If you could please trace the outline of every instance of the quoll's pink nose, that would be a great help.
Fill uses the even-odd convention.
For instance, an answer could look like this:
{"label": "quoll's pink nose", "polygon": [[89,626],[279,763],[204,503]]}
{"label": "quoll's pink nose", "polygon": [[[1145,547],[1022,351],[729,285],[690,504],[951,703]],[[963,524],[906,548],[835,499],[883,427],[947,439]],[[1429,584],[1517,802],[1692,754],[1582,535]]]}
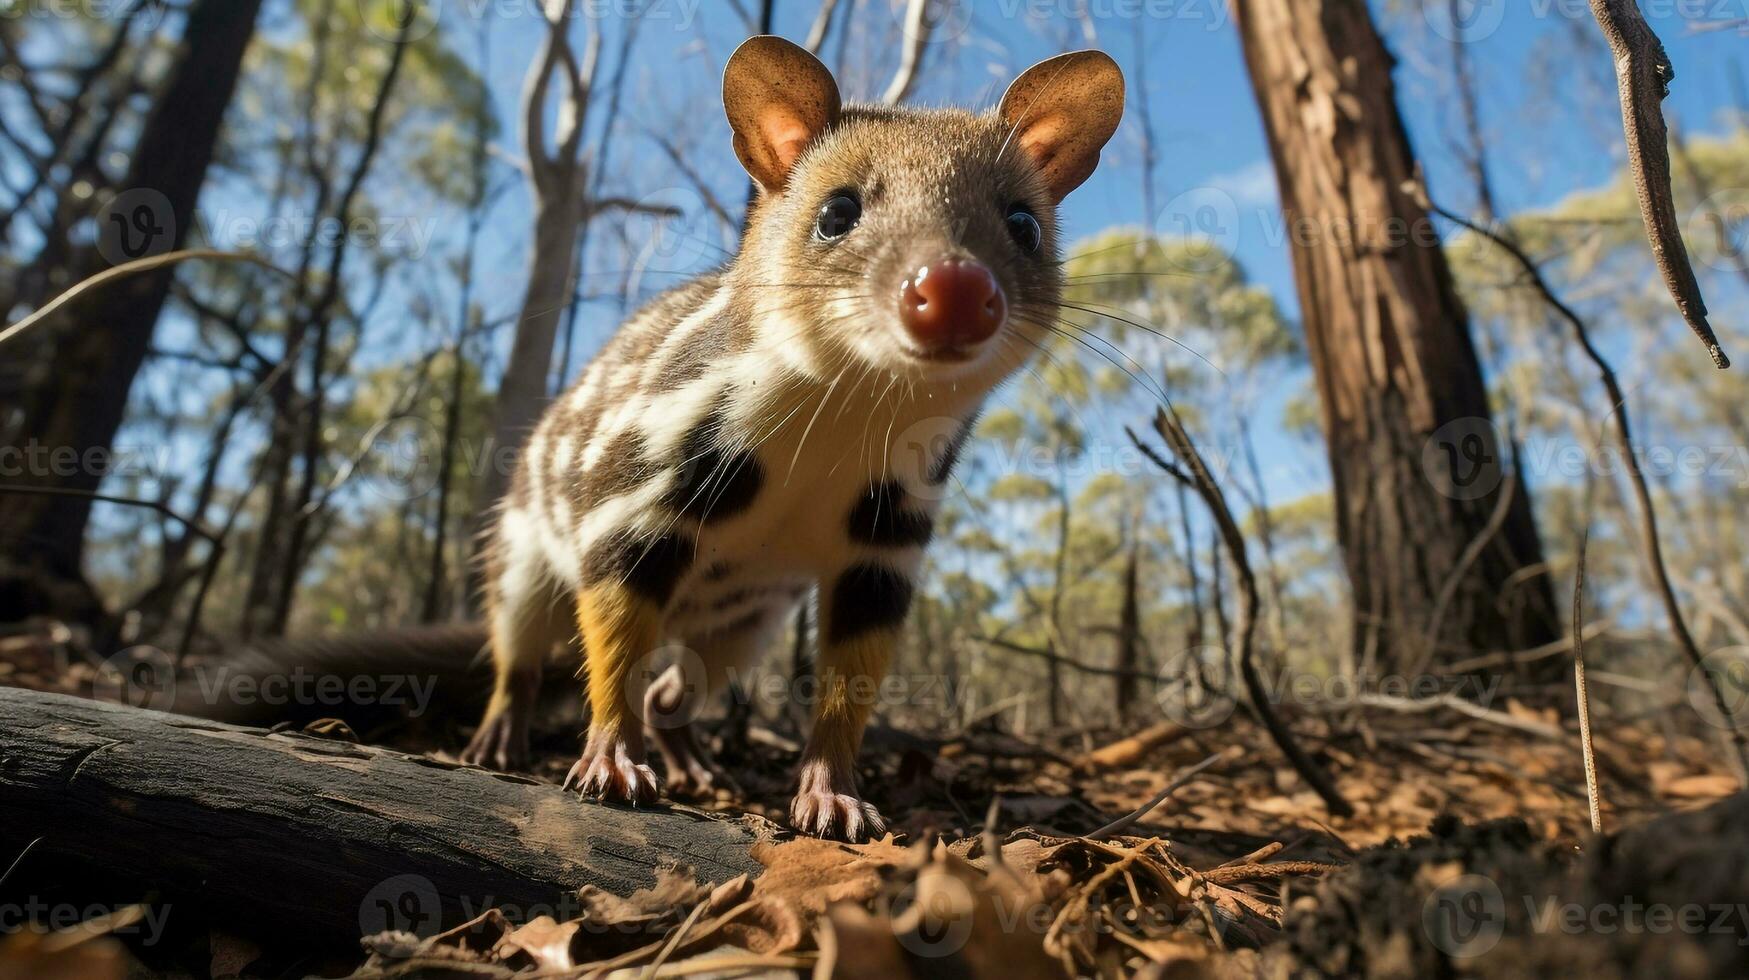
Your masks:
{"label": "quoll's pink nose", "polygon": [[900,317],[902,325],[916,343],[926,351],[933,352],[972,346],[988,339],[1003,325],[1007,315],[1006,299],[992,272],[979,261],[948,258],[925,265],[903,283],[900,300]]}

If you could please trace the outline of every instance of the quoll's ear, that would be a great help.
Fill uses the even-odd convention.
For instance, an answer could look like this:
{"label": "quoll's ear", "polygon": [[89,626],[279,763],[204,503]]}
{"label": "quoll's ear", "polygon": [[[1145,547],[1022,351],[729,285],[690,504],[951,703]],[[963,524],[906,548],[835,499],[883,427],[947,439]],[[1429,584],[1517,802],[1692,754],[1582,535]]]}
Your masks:
{"label": "quoll's ear", "polygon": [[732,53],[723,73],[723,102],[733,133],[734,150],[747,171],[766,192],[775,192],[783,187],[794,164],[812,140],[837,120],[841,105],[839,91],[829,71],[818,59],[801,47],[777,36],[763,35],[746,40]]}
{"label": "quoll's ear", "polygon": [[1123,73],[1108,55],[1091,49],[1057,56],[1034,65],[1013,82],[1004,95],[998,112],[1013,131],[1010,139],[1040,167],[1054,200],[1060,201],[1095,171],[1101,149],[1117,128],[1122,116],[1125,97]]}

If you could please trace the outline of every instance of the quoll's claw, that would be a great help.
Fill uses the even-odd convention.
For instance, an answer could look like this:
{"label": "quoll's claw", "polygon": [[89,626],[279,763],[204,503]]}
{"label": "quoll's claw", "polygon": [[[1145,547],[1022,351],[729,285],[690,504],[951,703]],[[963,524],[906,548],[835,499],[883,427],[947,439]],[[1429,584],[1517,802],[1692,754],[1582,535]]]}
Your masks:
{"label": "quoll's claw", "polygon": [[566,790],[575,789],[583,795],[603,801],[646,805],[655,803],[660,794],[660,785],[654,772],[648,765],[633,761],[622,744],[609,750],[585,753],[570,770],[563,785]]}
{"label": "quoll's claw", "polygon": [[668,769],[667,788],[671,796],[695,799],[703,799],[713,796],[719,784],[717,774],[695,757],[676,764],[671,762]]}
{"label": "quoll's claw", "polygon": [[484,721],[459,757],[464,763],[506,772],[525,769],[527,762],[526,735],[518,731],[514,721],[508,713],[502,713]]}
{"label": "quoll's claw", "polygon": [[882,836],[888,831],[886,821],[874,806],[854,796],[823,791],[805,792],[798,793],[792,803],[789,819],[794,830],[808,835],[854,843],[863,843]]}

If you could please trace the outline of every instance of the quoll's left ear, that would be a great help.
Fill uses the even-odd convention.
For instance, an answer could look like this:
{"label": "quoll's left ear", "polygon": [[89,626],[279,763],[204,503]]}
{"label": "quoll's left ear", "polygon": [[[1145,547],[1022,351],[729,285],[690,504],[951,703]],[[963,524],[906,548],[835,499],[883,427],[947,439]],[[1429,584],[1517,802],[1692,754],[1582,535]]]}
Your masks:
{"label": "quoll's left ear", "polygon": [[775,35],[764,35],[747,39],[732,55],[725,67],[723,82],[723,102],[733,133],[734,150],[750,175],[767,193],[782,190],[794,165],[809,144],[837,120],[841,108],[839,91],[830,73],[820,61],[803,48]]}
{"label": "quoll's left ear", "polygon": [[1124,78],[1116,62],[1101,51],[1085,50],[1057,56],[1034,65],[1016,79],[1004,94],[998,113],[1013,130],[1012,141],[1036,163],[1041,170],[1054,200],[1059,202],[1095,171],[1101,150],[1121,121],[1125,101]]}

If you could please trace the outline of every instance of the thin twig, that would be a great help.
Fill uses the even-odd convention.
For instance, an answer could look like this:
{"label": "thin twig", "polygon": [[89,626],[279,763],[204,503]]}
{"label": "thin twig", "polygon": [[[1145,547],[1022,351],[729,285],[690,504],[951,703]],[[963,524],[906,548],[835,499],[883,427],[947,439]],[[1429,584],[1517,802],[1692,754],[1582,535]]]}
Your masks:
{"label": "thin twig", "polygon": [[1472,539],[1450,571],[1436,598],[1435,604],[1424,639],[1425,663],[1431,663],[1437,649],[1444,618],[1462,580],[1505,523],[1517,491],[1518,477],[1516,472],[1507,472],[1493,511],[1481,531]]}
{"label": "thin twig", "polygon": [[1664,558],[1653,502],[1633,440],[1625,397],[1612,367],[1593,343],[1586,322],[1552,290],[1539,265],[1511,238],[1433,203],[1419,184],[1411,190],[1433,212],[1485,238],[1507,253],[1520,268],[1529,284],[1552,310],[1571,327],[1581,348],[1597,370],[1611,404],[1617,446],[1634,492],[1641,519],[1641,544],[1659,596],[1679,648],[1694,667],[1705,678],[1716,707],[1727,724],[1727,732],[1735,752],[1740,778],[1749,778],[1749,742],[1737,727],[1728,723],[1732,716],[1712,672],[1705,670],[1704,660],[1681,609]]}
{"label": "thin twig", "polygon": [[191,533],[214,545],[218,544],[218,539],[211,533],[189,518],[182,515],[162,502],[100,493],[76,488],[49,486],[37,486],[4,484],[0,486],[0,494],[12,493],[51,496],[79,497],[95,501],[149,509],[175,521]]}
{"label": "thin twig", "polygon": [[[1586,519],[1578,544],[1573,595],[1572,627],[1573,635],[1575,688],[1590,821],[1593,834],[1602,835],[1602,828],[1599,787],[1594,743],[1591,730],[1590,703],[1585,668],[1582,631],[1585,559],[1590,529],[1590,510],[1588,498]],[[1591,496],[1594,485],[1588,485],[1587,498]]]}
{"label": "thin twig", "polygon": [[1183,770],[1154,797],[1133,812],[1093,831],[1085,836],[1088,840],[1100,840],[1114,836],[1132,826],[1190,781],[1195,776],[1222,759],[1224,753],[1218,752]]}
{"label": "thin twig", "polygon": [[708,909],[710,904],[708,901],[701,901],[673,933],[668,937],[667,941],[652,961],[644,968],[639,980],[651,980],[659,969],[668,961],[684,940],[687,934]]}
{"label": "thin twig", "polygon": [[0,885],[3,885],[6,880],[36,846],[41,843],[44,838],[38,837],[30,841],[13,860],[4,873],[0,873]]}
{"label": "thin twig", "polygon": [[995,835],[1001,810],[1002,797],[998,794],[993,796],[987,809],[984,822],[980,834],[980,840],[985,854],[993,865],[1002,865],[1002,841]]}
{"label": "thin twig", "polygon": [[[1233,625],[1241,675],[1254,708],[1277,745],[1299,774],[1321,797],[1332,814],[1349,817],[1355,813],[1321,765],[1300,747],[1290,730],[1277,718],[1255,664],[1254,649],[1258,595],[1255,578],[1249,563],[1245,540],[1220,488],[1169,403],[1158,410],[1153,424],[1184,468],[1164,467],[1180,480],[1188,479],[1212,514],[1231,559],[1241,592],[1237,616]],[[1132,441],[1142,445],[1131,432]]]}
{"label": "thin twig", "polygon": [[1055,663],[1083,673],[1103,676],[1160,682],[1161,678],[1156,674],[1144,671],[1091,664],[1051,650],[1035,648],[997,637],[982,635],[971,637],[979,642],[1005,650]]}
{"label": "thin twig", "polygon": [[1722,369],[1730,365],[1707,319],[1707,310],[1682,238],[1674,204],[1666,130],[1661,105],[1676,74],[1661,42],[1643,18],[1635,0],[1590,0],[1590,6],[1614,56],[1629,167],[1653,255],[1682,317],[1707,347],[1715,366]]}
{"label": "thin twig", "polygon": [[1563,730],[1556,726],[1487,708],[1459,695],[1447,693],[1427,698],[1413,698],[1367,692],[1355,696],[1355,702],[1365,706],[1382,708],[1401,713],[1428,711],[1445,708],[1475,719],[1551,740],[1560,740],[1564,738]]}
{"label": "thin twig", "polygon": [[116,280],[138,274],[154,271],[162,267],[188,260],[203,259],[218,261],[237,261],[253,264],[293,279],[298,277],[259,256],[249,253],[208,249],[187,249],[144,258],[118,265],[85,279],[71,287],[37,310],[0,332],[0,345],[5,343],[47,319],[53,314],[85,293],[101,288]]}

